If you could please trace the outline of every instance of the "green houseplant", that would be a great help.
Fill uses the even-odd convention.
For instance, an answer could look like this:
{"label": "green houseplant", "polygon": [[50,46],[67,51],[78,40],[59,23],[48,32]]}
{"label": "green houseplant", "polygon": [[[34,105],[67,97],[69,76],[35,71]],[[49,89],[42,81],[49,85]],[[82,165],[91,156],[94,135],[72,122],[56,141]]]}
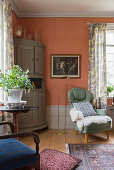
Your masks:
{"label": "green houseplant", "polygon": [[0,72],[0,87],[5,91],[8,93],[8,100],[11,102],[20,102],[21,100],[22,94],[24,90],[26,93],[26,91],[31,92],[29,91],[33,88],[30,80],[28,74],[29,70],[25,71],[26,72],[22,71],[21,67],[17,66],[19,65],[15,65],[11,68],[13,69],[6,70],[5,73]]}
{"label": "green houseplant", "polygon": [[109,97],[109,93],[110,93],[114,90],[114,86],[110,83],[108,83],[107,88],[107,93]]}

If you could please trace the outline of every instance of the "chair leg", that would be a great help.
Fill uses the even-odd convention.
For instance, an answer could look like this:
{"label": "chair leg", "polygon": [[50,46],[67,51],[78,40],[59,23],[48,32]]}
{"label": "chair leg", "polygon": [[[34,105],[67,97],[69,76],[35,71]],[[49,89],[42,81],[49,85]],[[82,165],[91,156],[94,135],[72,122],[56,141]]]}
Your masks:
{"label": "chair leg", "polygon": [[106,131],[107,135],[107,139],[109,139],[109,131],[110,130]]}
{"label": "chair leg", "polygon": [[85,134],[85,142],[87,145],[88,141],[88,134]]}
{"label": "chair leg", "polygon": [[75,130],[75,131],[76,136],[78,131],[76,130]]}
{"label": "chair leg", "polygon": [[35,170],[40,170],[40,155],[38,155],[36,166]]}

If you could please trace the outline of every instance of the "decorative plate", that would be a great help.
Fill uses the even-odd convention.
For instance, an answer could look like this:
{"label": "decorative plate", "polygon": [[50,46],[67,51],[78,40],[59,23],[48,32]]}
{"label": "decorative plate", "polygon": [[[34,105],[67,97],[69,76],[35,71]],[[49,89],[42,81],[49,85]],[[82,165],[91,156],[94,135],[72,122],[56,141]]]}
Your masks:
{"label": "decorative plate", "polygon": [[7,101],[6,100],[5,104],[7,108],[24,108],[25,104],[26,106],[27,101],[22,101],[15,103],[14,101],[14,103]]}

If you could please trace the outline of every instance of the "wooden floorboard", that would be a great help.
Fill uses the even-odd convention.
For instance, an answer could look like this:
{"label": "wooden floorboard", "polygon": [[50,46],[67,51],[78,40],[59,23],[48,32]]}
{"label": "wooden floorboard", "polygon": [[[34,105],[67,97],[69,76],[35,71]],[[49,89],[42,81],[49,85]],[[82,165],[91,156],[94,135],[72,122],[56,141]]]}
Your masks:
{"label": "wooden floorboard", "polygon": [[[46,148],[49,148],[58,150],[64,152],[66,152],[66,144],[70,143],[75,144],[84,144],[85,142],[84,134],[78,133],[76,136],[74,130],[44,130],[37,132],[40,138],[40,151]],[[114,131],[111,131],[109,140],[106,139],[106,132],[93,134],[92,135],[88,135],[88,144],[101,143],[113,143],[114,145]],[[35,149],[35,146],[33,138],[30,136],[28,137],[26,137],[20,138],[20,140],[32,148]]]}
{"label": "wooden floorboard", "polygon": [[50,148],[53,149],[57,149],[57,150],[65,152],[66,149],[65,144],[65,131],[59,130],[54,131],[56,130],[52,130],[52,133],[50,143]]}

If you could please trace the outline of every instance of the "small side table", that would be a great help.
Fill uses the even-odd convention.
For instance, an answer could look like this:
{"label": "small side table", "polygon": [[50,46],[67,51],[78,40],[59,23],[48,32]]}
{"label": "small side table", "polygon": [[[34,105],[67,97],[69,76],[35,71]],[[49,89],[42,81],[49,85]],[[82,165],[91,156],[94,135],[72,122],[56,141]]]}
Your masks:
{"label": "small side table", "polygon": [[8,112],[13,113],[14,125],[15,129],[15,133],[18,133],[18,116],[16,116],[20,113],[26,113],[30,110],[33,110],[35,108],[31,106],[26,106],[23,108],[8,108],[5,106],[0,106],[0,112],[1,110],[4,114],[4,112]]}

